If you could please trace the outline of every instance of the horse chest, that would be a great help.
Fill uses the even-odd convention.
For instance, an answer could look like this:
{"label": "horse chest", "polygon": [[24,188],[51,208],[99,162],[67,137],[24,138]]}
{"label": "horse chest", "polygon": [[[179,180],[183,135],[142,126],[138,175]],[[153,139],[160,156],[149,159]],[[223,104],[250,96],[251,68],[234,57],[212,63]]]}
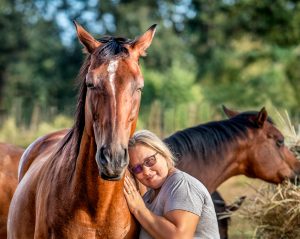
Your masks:
{"label": "horse chest", "polygon": [[64,233],[64,237],[66,238],[79,239],[87,239],[85,238],[94,239],[120,239],[127,238],[127,235],[130,229],[130,225],[128,225],[124,228],[121,227],[117,225],[112,226],[114,227],[109,226],[101,227],[95,227],[91,225],[86,225],[77,223],[70,226],[65,229]]}
{"label": "horse chest", "polygon": [[128,237],[133,226],[136,226],[132,224],[133,222],[130,215],[115,215],[113,218],[109,215],[101,215],[101,217],[96,220],[90,217],[86,211],[79,210],[76,214],[73,220],[70,221],[66,227],[64,227],[64,231],[63,233],[65,238],[70,238],[79,239],[84,238],[99,239],[103,239],[107,238],[111,239],[134,238],[136,237]]}

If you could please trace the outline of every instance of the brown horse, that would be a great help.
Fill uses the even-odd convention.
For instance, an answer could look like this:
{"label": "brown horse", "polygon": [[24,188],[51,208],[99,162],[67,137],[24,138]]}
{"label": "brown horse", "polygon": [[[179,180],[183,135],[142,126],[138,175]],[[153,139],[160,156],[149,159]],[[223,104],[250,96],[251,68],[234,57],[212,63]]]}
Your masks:
{"label": "brown horse", "polygon": [[16,188],[18,183],[17,176],[17,171],[19,160],[24,151],[22,148],[14,145],[4,143],[0,143],[0,238],[7,238],[6,229],[7,219],[9,206],[14,192]]}
{"label": "brown horse", "polygon": [[238,175],[245,175],[252,178],[258,178],[270,183],[280,184],[286,177],[293,181],[300,173],[300,161],[296,159],[292,152],[284,145],[284,137],[281,133],[275,126],[264,108],[259,112],[245,112],[241,113],[235,112],[224,107],[225,114],[231,118],[227,120],[218,121],[200,125],[177,132],[164,140],[178,158],[177,167],[182,170],[197,178],[207,187],[209,192],[215,191],[219,185],[231,177]]}
{"label": "brown horse", "polygon": [[128,164],[128,140],[135,129],[139,108],[142,88],[144,84],[138,61],[140,57],[150,45],[155,32],[155,25],[135,40],[111,37],[96,40],[79,25],[75,23],[79,40],[83,45],[88,54],[79,74],[80,89],[74,126],[64,136],[52,134],[51,136],[43,137],[34,142],[23,155],[19,167],[19,182],[10,206],[8,220],[8,238],[108,238],[115,239],[136,237],[137,233],[136,225],[128,209],[123,193],[124,174]]}
{"label": "brown horse", "polygon": [[[177,167],[199,179],[208,189],[212,195],[213,200],[217,214],[228,209],[223,199],[218,193],[214,192],[218,186],[231,177],[241,174],[254,178],[258,178],[271,183],[281,183],[285,178],[289,178],[294,182],[294,178],[300,174],[300,163],[284,144],[284,137],[274,125],[268,115],[264,108],[259,112],[250,112],[238,113],[223,107],[225,114],[231,119],[220,121],[212,122],[200,125],[180,131],[170,136],[164,140],[178,158]],[[227,230],[229,218],[218,219],[219,229],[220,235],[222,239],[228,238]]]}

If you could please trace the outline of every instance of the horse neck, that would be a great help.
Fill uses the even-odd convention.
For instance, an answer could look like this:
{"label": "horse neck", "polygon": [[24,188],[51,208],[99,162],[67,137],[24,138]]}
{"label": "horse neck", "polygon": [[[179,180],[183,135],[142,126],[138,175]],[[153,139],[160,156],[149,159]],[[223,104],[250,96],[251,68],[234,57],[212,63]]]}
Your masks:
{"label": "horse neck", "polygon": [[[51,214],[51,220],[58,221],[62,228],[65,222],[70,226],[69,234],[80,232],[82,228],[89,228],[90,232],[100,233],[105,238],[137,238],[137,225],[133,217],[130,213],[127,203],[123,194],[123,189],[124,179],[117,181],[110,181],[102,180],[99,175],[98,167],[95,160],[96,148],[95,139],[87,134],[84,129],[80,142],[80,149],[77,158],[72,159],[63,156],[55,160],[58,164],[54,163],[56,170],[56,183],[55,187],[51,187],[54,191],[52,194],[52,200],[47,202],[45,207],[49,216],[53,211],[57,212],[57,208],[61,208],[60,213]],[[71,138],[69,147],[77,140],[76,137]],[[67,216],[65,219],[60,219]]]}
{"label": "horse neck", "polygon": [[103,215],[107,210],[115,205],[122,207],[127,208],[127,206],[123,193],[124,178],[118,181],[110,181],[104,180],[100,178],[99,173],[98,167],[95,159],[96,151],[96,147],[95,138],[90,136],[84,130],[80,145],[80,150],[78,156],[76,160],[76,164],[72,181],[72,188],[71,193],[76,196],[73,200],[77,202],[78,200],[82,203],[83,201],[87,204],[82,206],[90,207],[91,204],[97,211],[98,216]]}
{"label": "horse neck", "polygon": [[238,140],[234,140],[225,148],[221,150],[222,154],[215,152],[209,151],[206,157],[199,153],[195,158],[195,155],[190,154],[186,154],[182,156],[178,163],[177,167],[182,170],[190,174],[200,180],[207,188],[210,193],[214,191],[224,182],[231,177],[241,174],[240,164],[244,159],[244,155],[239,152],[242,150],[244,150],[242,141]]}
{"label": "horse neck", "polygon": [[223,158],[218,157],[218,164],[220,164],[220,167],[212,167],[211,172],[217,172],[216,177],[211,179],[210,183],[211,185],[211,190],[214,191],[224,182],[228,179],[234,176],[241,175],[245,175],[245,169],[247,166],[249,150],[251,149],[248,138],[243,139],[239,137],[229,143],[228,148],[224,151]]}

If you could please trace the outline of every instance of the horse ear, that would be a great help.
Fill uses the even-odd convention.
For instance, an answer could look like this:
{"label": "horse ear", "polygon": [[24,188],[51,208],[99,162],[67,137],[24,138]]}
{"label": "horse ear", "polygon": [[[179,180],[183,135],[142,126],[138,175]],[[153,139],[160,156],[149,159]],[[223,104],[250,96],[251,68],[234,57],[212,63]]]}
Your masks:
{"label": "horse ear", "polygon": [[235,111],[229,109],[223,105],[222,104],[222,108],[224,112],[228,118],[231,118],[239,114],[239,112]]}
{"label": "horse ear", "polygon": [[101,43],[95,39],[79,24],[75,21],[73,21],[74,24],[76,28],[78,38],[81,43],[85,48],[85,49],[88,53],[92,53],[95,49],[101,45]]}
{"label": "horse ear", "polygon": [[136,52],[137,56],[145,56],[147,48],[151,45],[152,40],[155,34],[157,24],[154,24],[142,35],[138,37],[131,43],[131,47],[134,52]]}
{"label": "horse ear", "polygon": [[258,114],[255,120],[258,127],[261,128],[263,127],[264,123],[267,119],[268,115],[266,110],[265,107],[263,107]]}

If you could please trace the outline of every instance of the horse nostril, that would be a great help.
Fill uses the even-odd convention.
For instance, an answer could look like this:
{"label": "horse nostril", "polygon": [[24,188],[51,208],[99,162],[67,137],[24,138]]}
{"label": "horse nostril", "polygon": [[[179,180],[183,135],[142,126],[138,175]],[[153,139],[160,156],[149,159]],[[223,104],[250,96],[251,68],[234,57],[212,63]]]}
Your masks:
{"label": "horse nostril", "polygon": [[124,158],[123,156],[121,160],[122,164],[121,162],[121,167],[123,167],[127,166],[128,162],[128,150],[126,147],[123,152],[124,154],[123,153]]}
{"label": "horse nostril", "polygon": [[110,160],[110,156],[109,151],[104,145],[102,148],[101,146],[100,153],[100,162],[103,166],[108,165],[108,164]]}
{"label": "horse nostril", "polygon": [[124,158],[126,161],[128,154],[128,149],[126,147],[124,150]]}

